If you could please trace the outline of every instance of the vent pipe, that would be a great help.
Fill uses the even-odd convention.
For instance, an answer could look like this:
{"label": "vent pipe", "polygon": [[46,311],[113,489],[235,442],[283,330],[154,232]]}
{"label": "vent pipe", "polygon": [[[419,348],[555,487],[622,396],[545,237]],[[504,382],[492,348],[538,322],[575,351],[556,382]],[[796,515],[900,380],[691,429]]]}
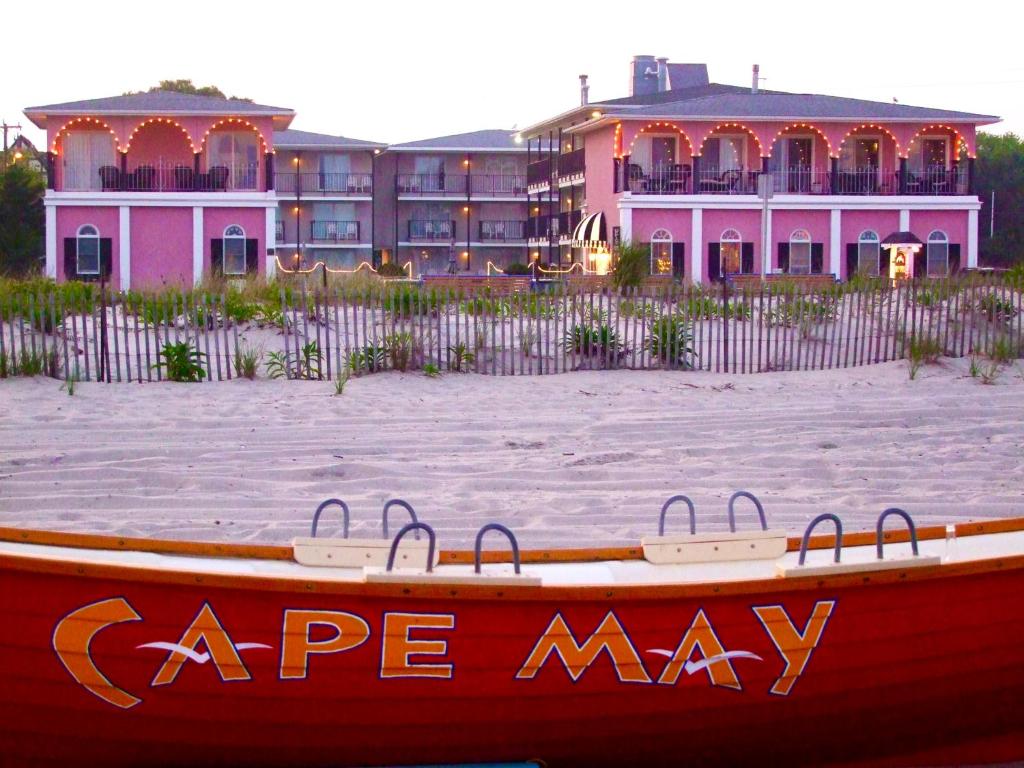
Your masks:
{"label": "vent pipe", "polygon": [[756,95],[759,90],[759,64],[753,64],[752,73],[752,80],[751,93]]}
{"label": "vent pipe", "polygon": [[589,102],[589,94],[588,75],[584,74],[579,75],[580,85],[580,102],[581,106],[586,106]]}

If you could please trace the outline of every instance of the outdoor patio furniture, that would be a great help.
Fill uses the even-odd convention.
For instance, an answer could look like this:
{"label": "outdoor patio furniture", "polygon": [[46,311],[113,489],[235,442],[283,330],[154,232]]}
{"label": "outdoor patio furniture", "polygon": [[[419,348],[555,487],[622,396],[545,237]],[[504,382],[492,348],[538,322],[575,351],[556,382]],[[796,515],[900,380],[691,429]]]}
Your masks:
{"label": "outdoor patio furniture", "polygon": [[723,171],[719,177],[710,177],[701,179],[700,184],[700,191],[705,192],[727,192],[736,191],[742,180],[742,172],[735,169]]}
{"label": "outdoor patio furniture", "polygon": [[101,166],[98,170],[103,191],[118,191],[121,187],[121,171],[115,166],[106,165],[108,166]]}
{"label": "outdoor patio furniture", "polygon": [[131,188],[137,191],[151,191],[155,189],[157,172],[155,167],[148,165],[138,166],[130,175],[131,179]]}
{"label": "outdoor patio furniture", "polygon": [[194,189],[195,182],[194,169],[190,167],[182,165],[178,165],[173,169],[174,187],[176,191],[186,191]]}
{"label": "outdoor patio furniture", "polygon": [[226,190],[229,175],[229,169],[225,166],[220,165],[209,168],[209,189],[216,191]]}

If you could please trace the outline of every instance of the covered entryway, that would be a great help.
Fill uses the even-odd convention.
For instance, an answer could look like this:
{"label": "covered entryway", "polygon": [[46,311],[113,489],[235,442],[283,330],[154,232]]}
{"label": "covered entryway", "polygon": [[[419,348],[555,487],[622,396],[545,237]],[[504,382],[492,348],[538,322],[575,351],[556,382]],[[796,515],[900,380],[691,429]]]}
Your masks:
{"label": "covered entryway", "polygon": [[608,274],[610,268],[611,256],[608,245],[606,218],[603,213],[599,212],[584,217],[573,231],[572,242],[573,248],[584,248],[584,268],[586,272],[602,275]]}
{"label": "covered entryway", "polygon": [[892,280],[913,279],[915,272],[915,258],[924,246],[923,242],[911,232],[905,231],[892,233],[882,240],[881,247],[889,251],[889,272],[888,277]]}

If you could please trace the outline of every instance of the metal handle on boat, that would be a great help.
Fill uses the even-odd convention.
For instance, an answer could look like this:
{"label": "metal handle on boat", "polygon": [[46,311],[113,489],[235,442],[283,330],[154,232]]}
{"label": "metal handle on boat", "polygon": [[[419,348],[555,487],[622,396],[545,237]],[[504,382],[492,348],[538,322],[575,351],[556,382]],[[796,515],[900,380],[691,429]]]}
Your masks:
{"label": "metal handle on boat", "polygon": [[343,538],[348,538],[349,534],[350,511],[348,505],[342,500],[336,498],[332,498],[326,500],[319,505],[314,514],[311,527],[311,537],[315,538],[317,535],[319,520],[324,510],[331,505],[336,505],[341,507],[343,514]]}
{"label": "metal handle on boat", "polygon": [[391,546],[387,562],[386,571],[392,571],[399,544],[402,538],[411,531],[424,530],[428,536],[428,549],[426,569],[427,572],[432,572],[435,549],[436,539],[435,533],[431,527],[425,523],[419,522],[414,522],[405,525],[396,535]]}
{"label": "metal handle on boat", "polygon": [[746,498],[752,501],[755,506],[759,516],[762,530],[768,530],[765,512],[763,506],[757,497],[750,492],[741,490],[734,493],[730,498],[728,504],[728,512],[730,531],[736,533],[735,516],[735,503],[738,498]]}
{"label": "metal handle on boat", "polygon": [[512,551],[514,568],[514,573],[519,575],[521,571],[520,566],[520,552],[517,540],[512,531],[504,525],[497,523],[490,523],[481,527],[476,536],[474,553],[475,569],[475,573],[481,574],[482,541],[485,534],[489,531],[497,531],[505,535],[508,539],[510,543]]}
{"label": "metal handle on boat", "polygon": [[916,531],[916,527],[910,515],[904,510],[897,508],[888,508],[880,514],[876,526],[876,552],[878,560],[883,558],[883,529],[885,520],[889,517],[895,515],[901,517],[906,523],[910,533],[913,556],[919,556],[918,540]]}
{"label": "metal handle on boat", "polygon": [[815,528],[821,523],[826,521],[830,521],[834,523],[836,530],[836,538],[834,550],[834,562],[839,564],[841,555],[843,532],[841,520],[834,514],[830,513],[822,513],[812,520],[805,531],[802,538],[798,562],[800,566],[804,565],[808,546],[811,534]]}
{"label": "metal handle on boat", "polygon": [[670,497],[662,506],[659,518],[659,523],[658,536],[664,536],[666,514],[671,505],[680,501],[685,502],[689,511],[690,534],[694,535],[696,532],[695,507],[693,502],[688,496],[680,494]]}
{"label": "metal handle on boat", "polygon": [[[384,505],[382,516],[382,529],[384,538],[388,538],[389,533],[388,520],[389,511],[394,506],[398,506],[406,510],[409,514],[413,523],[418,522],[418,518],[412,506],[407,502],[401,499],[392,499],[387,501]],[[416,541],[420,538],[418,528],[414,535]]]}

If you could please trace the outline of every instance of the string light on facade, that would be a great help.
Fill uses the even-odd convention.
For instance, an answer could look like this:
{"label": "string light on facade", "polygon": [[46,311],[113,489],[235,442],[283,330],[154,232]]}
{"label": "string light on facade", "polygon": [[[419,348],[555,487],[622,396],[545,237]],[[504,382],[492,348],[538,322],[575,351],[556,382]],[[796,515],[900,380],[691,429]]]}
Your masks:
{"label": "string light on facade", "polygon": [[183,132],[193,153],[197,152],[196,148],[189,133],[186,128],[176,121],[169,118],[161,117],[156,117],[145,120],[134,128],[129,136],[127,143],[122,151],[128,152],[132,142],[137,134],[145,127],[152,124],[174,126]]}
{"label": "string light on facade", "polygon": [[[311,266],[307,268],[303,268],[297,267],[293,269],[286,269],[281,262],[279,257],[275,256],[275,260],[277,267],[282,273],[291,274],[301,274],[306,275],[311,274],[322,268],[329,274],[353,274],[363,270],[367,270],[375,274],[379,272],[373,265],[366,261],[363,261],[353,269],[336,268],[332,268],[327,265],[325,261],[318,260]],[[402,265],[402,269],[407,272],[410,279],[412,278],[412,261],[407,261]],[[297,264],[299,260],[299,255],[295,254],[295,260]]]}
{"label": "string light on facade", "polygon": [[820,129],[813,125],[806,123],[793,123],[783,128],[776,133],[772,140],[769,152],[769,157],[777,140],[781,137],[788,131],[794,129],[800,129],[812,131],[822,138],[826,145],[829,157],[838,157],[838,155],[833,153],[831,142],[825,134]]}
{"label": "string light on facade", "polygon": [[64,124],[55,135],[51,151],[56,155],[58,152],[57,143],[60,137],[68,131],[72,126],[80,124],[85,124],[90,127],[103,128],[107,129],[110,135],[114,137],[115,148],[119,151],[123,151],[120,146],[116,133],[112,127],[104,121],[91,117],[79,117],[71,120]]}

